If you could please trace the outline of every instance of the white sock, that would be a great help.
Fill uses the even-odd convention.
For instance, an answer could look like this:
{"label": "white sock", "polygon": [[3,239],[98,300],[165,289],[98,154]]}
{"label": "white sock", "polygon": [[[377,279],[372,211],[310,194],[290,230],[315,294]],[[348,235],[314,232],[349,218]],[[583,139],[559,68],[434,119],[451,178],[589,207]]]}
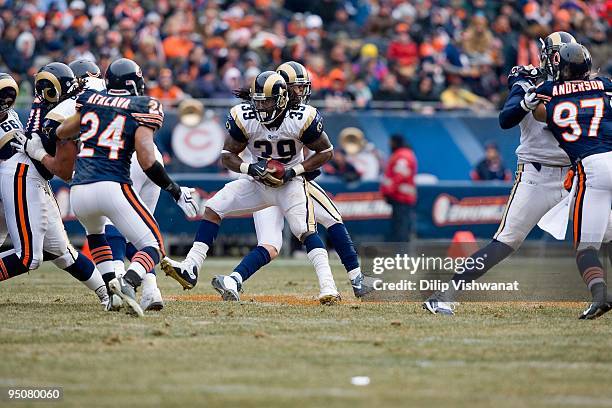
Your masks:
{"label": "white sock", "polygon": [[129,265],[128,270],[131,270],[135,272],[139,275],[141,279],[145,279],[144,278],[147,273],[147,271],[143,265],[139,262],[133,262]]}
{"label": "white sock", "polygon": [[100,298],[107,294],[106,286],[102,277],[99,270],[96,267],[88,280],[82,282],[86,287],[95,292],[98,296]]}
{"label": "white sock", "polygon": [[360,267],[358,267],[348,272],[348,276],[350,280],[354,280],[356,278],[360,275],[361,275],[361,271]]}
{"label": "white sock", "polygon": [[115,271],[116,276],[119,278],[125,275],[126,270],[125,269],[125,265],[123,261],[119,260],[114,260],[113,263]]}
{"label": "white sock", "polygon": [[143,292],[151,290],[157,287],[157,284],[156,275],[152,273],[146,273],[145,277],[143,279],[142,284]]}
{"label": "white sock", "polygon": [[242,284],[243,282],[242,276],[237,272],[232,272],[230,275],[230,277],[234,278],[238,283]]}
{"label": "white sock", "polygon": [[202,242],[195,242],[189,252],[186,258],[186,261],[191,262],[197,269],[199,271],[205,259],[206,259],[207,253],[209,249],[208,245]]}
{"label": "white sock", "polygon": [[316,248],[312,250],[306,254],[313,265],[319,281],[320,288],[331,286],[336,287],[329,263],[328,254],[326,250],[322,248]]}

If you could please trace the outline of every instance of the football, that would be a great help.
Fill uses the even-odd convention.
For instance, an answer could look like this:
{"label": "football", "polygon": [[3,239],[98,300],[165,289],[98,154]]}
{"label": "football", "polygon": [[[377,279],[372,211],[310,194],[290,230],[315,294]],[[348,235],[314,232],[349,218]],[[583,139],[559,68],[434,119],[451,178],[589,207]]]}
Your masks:
{"label": "football", "polygon": [[285,173],[285,166],[279,161],[272,159],[267,162],[267,167],[270,171],[274,177],[279,178],[279,179],[283,177]]}

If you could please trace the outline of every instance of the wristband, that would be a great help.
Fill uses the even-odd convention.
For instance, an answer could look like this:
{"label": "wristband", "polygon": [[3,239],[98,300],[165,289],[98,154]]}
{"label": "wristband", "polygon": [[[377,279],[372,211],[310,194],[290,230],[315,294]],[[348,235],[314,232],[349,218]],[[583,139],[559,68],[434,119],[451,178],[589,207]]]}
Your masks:
{"label": "wristband", "polygon": [[295,173],[296,176],[298,176],[304,173],[306,171],[301,163],[293,167],[292,168]]}
{"label": "wristband", "polygon": [[248,174],[249,167],[250,165],[248,163],[244,162],[243,161],[240,165],[240,173],[247,174]]}

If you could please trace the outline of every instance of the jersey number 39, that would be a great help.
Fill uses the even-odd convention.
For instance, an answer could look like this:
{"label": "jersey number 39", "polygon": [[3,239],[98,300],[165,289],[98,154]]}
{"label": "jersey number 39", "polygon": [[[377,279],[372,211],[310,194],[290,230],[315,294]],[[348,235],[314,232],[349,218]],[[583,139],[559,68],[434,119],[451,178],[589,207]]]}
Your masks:
{"label": "jersey number 39", "polygon": [[104,129],[99,132],[100,120],[96,113],[91,111],[84,114],[81,119],[81,126],[89,126],[88,130],[82,133],[80,139],[82,143],[82,148],[78,157],[93,157],[95,152],[94,147],[86,147],[92,143],[87,143],[87,141],[97,136],[97,146],[105,147],[109,149],[108,156],[109,160],[117,160],[119,157],[119,152],[124,146],[124,141],[122,137],[126,119],[124,115],[117,115]]}

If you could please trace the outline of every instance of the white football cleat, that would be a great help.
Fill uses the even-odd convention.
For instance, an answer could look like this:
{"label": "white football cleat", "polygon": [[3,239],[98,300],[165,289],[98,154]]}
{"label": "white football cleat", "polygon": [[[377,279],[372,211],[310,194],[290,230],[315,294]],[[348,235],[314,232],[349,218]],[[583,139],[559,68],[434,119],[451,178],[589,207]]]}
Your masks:
{"label": "white football cleat", "polygon": [[148,290],[143,289],[142,296],[140,301],[140,305],[143,311],[159,311],[163,309],[164,305],[163,299],[159,288],[155,287]]}
{"label": "white football cleat", "polygon": [[156,311],[162,310],[164,306],[163,299],[160,291],[157,285],[156,275],[152,273],[147,273],[143,279],[142,284],[142,296],[140,301],[140,305],[143,311],[151,310]]}
{"label": "white football cleat", "polygon": [[332,305],[340,301],[341,299],[340,293],[338,291],[334,282],[332,281],[326,283],[322,285],[318,297],[319,302],[324,305]]}
{"label": "white football cleat", "polygon": [[238,283],[233,277],[224,275],[217,275],[212,279],[211,284],[215,290],[219,293],[224,301],[240,301],[241,284]]}
{"label": "white football cleat", "polygon": [[108,301],[104,304],[106,312],[107,311],[111,311],[115,312],[120,310],[123,306],[123,302],[120,297],[112,293],[109,297]]}
{"label": "white football cleat", "polygon": [[123,277],[121,278],[115,278],[109,282],[109,287],[112,293],[120,297],[126,307],[127,313],[140,317],[145,316],[140,306],[136,301],[135,288],[125,281]]}

